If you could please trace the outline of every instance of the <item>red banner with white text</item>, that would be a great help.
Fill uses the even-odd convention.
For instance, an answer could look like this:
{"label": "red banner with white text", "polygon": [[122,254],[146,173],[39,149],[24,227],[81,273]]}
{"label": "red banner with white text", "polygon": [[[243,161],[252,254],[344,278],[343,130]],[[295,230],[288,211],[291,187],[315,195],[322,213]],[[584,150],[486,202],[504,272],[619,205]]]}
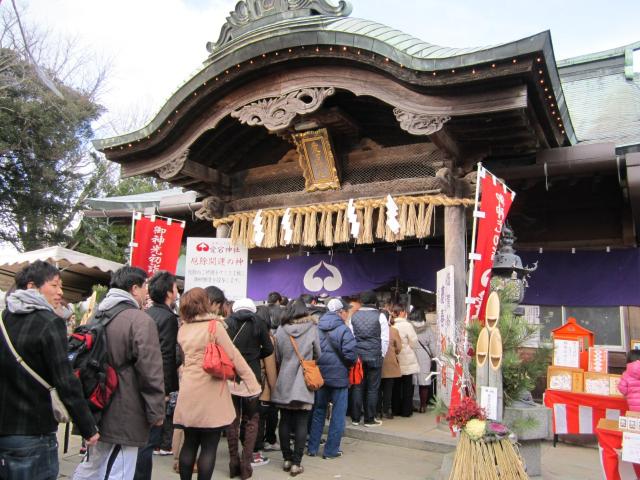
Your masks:
{"label": "red banner with white text", "polygon": [[476,209],[475,215],[478,223],[475,251],[470,255],[470,259],[473,263],[473,275],[470,281],[471,286],[470,295],[471,300],[467,322],[476,317],[483,320],[489,289],[494,258],[497,250],[502,229],[515,195],[515,193],[488,171],[481,166],[478,173],[480,193],[480,205]]}
{"label": "red banner with white text", "polygon": [[149,276],[160,270],[166,270],[175,275],[180,251],[182,237],[185,223],[181,221],[155,217],[144,217],[135,222],[135,234],[132,249],[131,265],[145,270]]}

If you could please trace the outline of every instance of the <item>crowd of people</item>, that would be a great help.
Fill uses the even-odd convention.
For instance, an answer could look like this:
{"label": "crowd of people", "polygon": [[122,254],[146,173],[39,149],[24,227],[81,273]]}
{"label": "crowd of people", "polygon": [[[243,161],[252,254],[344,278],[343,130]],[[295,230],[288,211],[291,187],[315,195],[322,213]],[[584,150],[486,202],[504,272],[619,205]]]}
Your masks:
{"label": "crowd of people", "polygon": [[[369,291],[348,297],[323,299],[304,294],[291,302],[276,291],[269,294],[266,304],[257,306],[249,297],[230,302],[217,286],[190,289],[179,298],[177,278],[169,272],[158,272],[150,278],[140,268],[125,266],[112,275],[110,289],[97,307],[98,313],[118,312],[105,325],[109,361],[117,374],[117,386],[99,414],[88,406],[87,394],[69,362],[67,329],[64,320],[56,313],[63,298],[60,271],[48,263],[37,261],[16,274],[15,290],[8,295],[2,317],[3,340],[0,346],[0,479],[57,479],[58,470],[57,426],[51,393],[54,388],[84,442],[86,453],[74,473],[73,479],[151,479],[154,455],[174,455],[174,468],[182,479],[212,479],[220,437],[226,435],[229,452],[229,475],[245,480],[253,477],[253,469],[270,462],[263,452],[281,451],[284,471],[295,477],[304,472],[303,455],[334,459],[342,457],[341,441],[347,420],[371,429],[396,416],[408,417],[425,411],[433,393],[432,366],[434,339],[430,313],[401,304],[379,303],[375,292]],[[203,362],[213,359],[221,366],[230,363],[232,375],[219,377],[203,369]],[[311,388],[306,368],[309,361],[317,362],[323,385]],[[35,371],[51,388],[44,388],[29,371]],[[327,418],[330,423],[325,441],[322,437]]]}

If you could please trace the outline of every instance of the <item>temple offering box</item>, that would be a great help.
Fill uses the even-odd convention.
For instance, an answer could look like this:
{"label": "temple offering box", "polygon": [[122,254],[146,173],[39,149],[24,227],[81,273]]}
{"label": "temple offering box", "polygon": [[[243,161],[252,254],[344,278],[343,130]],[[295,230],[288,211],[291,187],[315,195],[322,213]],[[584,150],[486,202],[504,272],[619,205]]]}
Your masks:
{"label": "temple offering box", "polygon": [[578,325],[575,318],[569,317],[566,324],[556,329],[552,330],[553,348],[553,366],[577,368],[587,370],[589,366],[589,348],[594,346],[594,333]]}
{"label": "temple offering box", "polygon": [[583,391],[584,371],[579,368],[560,367],[554,366],[549,366],[547,373],[547,389],[579,393]]}

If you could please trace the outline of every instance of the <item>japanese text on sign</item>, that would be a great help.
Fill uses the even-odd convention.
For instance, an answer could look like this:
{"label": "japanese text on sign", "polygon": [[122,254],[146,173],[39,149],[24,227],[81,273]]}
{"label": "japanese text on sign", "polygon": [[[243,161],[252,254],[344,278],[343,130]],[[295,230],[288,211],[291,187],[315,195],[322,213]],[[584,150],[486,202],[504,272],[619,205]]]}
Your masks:
{"label": "japanese text on sign", "polygon": [[234,300],[240,298],[246,297],[247,287],[248,250],[244,247],[232,246],[229,238],[207,238],[189,237],[187,242],[185,281],[185,290],[197,287],[205,288],[212,285],[222,289],[228,299]]}

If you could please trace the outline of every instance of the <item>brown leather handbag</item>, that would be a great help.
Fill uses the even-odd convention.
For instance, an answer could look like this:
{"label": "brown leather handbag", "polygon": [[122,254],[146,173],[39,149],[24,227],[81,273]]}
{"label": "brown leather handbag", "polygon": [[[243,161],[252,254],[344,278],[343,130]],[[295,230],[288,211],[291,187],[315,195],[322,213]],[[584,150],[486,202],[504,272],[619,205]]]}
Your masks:
{"label": "brown leather handbag", "polygon": [[289,337],[301,365],[306,386],[311,391],[315,391],[320,389],[325,384],[319,368],[317,365],[315,360],[305,360],[300,354],[297,345],[292,335]]}

